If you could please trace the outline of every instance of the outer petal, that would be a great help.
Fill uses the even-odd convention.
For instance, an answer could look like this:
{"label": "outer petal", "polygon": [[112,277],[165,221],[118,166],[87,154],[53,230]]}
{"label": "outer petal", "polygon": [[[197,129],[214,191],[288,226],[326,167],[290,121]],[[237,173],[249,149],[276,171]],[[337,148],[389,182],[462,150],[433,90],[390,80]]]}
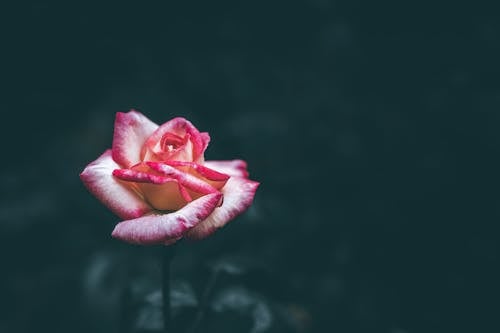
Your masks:
{"label": "outer petal", "polygon": [[141,113],[132,110],[131,112],[125,113],[117,112],[115,120],[113,141],[112,145],[113,157],[114,160],[123,167],[129,167],[141,161],[140,160],[141,148],[148,138],[159,126],[151,121]]}
{"label": "outer petal", "polygon": [[207,167],[215,170],[222,173],[232,176],[248,178],[247,164],[245,161],[237,159],[237,160],[212,161],[205,161],[203,165]]}
{"label": "outer petal", "polygon": [[128,186],[119,182],[112,174],[114,169],[119,168],[119,165],[113,160],[111,150],[107,150],[96,160],[88,165],[80,175],[83,182],[90,192],[122,219],[136,218],[149,212],[153,209],[146,203]]}
{"label": "outer petal", "polygon": [[201,239],[207,237],[218,229],[222,227],[232,219],[246,210],[251,204],[259,184],[258,182],[253,181],[240,177],[231,177],[223,188],[224,200],[222,206],[218,207],[208,218],[194,228],[187,232],[186,237],[192,239]]}
{"label": "outer petal", "polygon": [[214,193],[199,198],[193,201],[179,210],[168,214],[159,215],[155,214],[141,217],[136,219],[124,221],[116,225],[116,226],[111,236],[131,243],[147,245],[150,244],[170,244],[184,235],[186,231],[194,227],[209,216],[217,206],[222,197],[222,193]]}

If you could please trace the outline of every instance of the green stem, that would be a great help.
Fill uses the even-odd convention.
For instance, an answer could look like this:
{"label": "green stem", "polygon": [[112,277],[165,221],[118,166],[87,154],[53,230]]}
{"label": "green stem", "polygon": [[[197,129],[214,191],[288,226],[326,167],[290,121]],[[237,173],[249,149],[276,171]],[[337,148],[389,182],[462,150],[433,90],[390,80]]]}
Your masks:
{"label": "green stem", "polygon": [[170,295],[171,283],[170,285],[171,277],[171,262],[175,252],[173,246],[168,246],[163,249],[162,258],[162,287],[163,309],[164,332],[169,333],[173,332],[173,328],[171,315],[170,300]]}

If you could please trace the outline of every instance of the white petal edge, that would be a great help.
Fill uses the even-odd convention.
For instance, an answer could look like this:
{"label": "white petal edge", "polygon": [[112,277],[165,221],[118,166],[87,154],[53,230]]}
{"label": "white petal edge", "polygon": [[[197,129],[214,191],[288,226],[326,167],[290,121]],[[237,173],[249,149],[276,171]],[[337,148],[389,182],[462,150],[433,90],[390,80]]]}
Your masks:
{"label": "white petal edge", "polygon": [[156,130],[159,126],[150,120],[145,116],[139,112],[133,110],[127,113],[118,112],[115,118],[112,148],[114,160],[123,167],[129,167],[141,161],[141,152],[143,145],[146,141]]}
{"label": "white petal edge", "polygon": [[210,216],[197,226],[187,232],[186,238],[193,239],[202,239],[207,237],[236,217],[238,215],[242,213],[252,204],[255,193],[260,183],[240,177],[231,177],[221,191],[224,195],[223,203],[222,206],[216,208]]}
{"label": "white petal edge", "polygon": [[238,159],[234,160],[230,160],[210,161],[206,161],[202,164],[207,167],[215,170],[221,173],[228,174],[226,175],[246,178],[248,177],[247,167],[247,163],[245,161]]}
{"label": "white petal edge", "polygon": [[130,243],[144,245],[161,244],[170,245],[182,237],[190,229],[194,227],[207,218],[214,210],[222,197],[222,193],[217,193],[209,194],[199,198],[191,202],[179,210],[171,213],[163,214],[153,214],[134,219],[121,222],[115,226],[111,236]]}
{"label": "white petal edge", "polygon": [[121,218],[124,219],[136,218],[149,212],[153,209],[146,203],[131,189],[126,185],[122,183],[112,175],[113,170],[121,167],[112,159],[112,150],[107,150],[97,159],[86,167],[80,175],[81,179],[88,190],[113,212]]}

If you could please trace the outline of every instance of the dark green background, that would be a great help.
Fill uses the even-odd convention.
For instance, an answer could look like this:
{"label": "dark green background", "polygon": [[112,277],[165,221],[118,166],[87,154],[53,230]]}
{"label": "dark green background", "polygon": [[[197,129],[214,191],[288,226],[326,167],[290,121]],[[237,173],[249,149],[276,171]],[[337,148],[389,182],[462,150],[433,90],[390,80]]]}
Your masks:
{"label": "dark green background", "polygon": [[[189,1],[158,5],[111,5],[38,4],[6,7],[1,47],[2,81],[0,245],[2,273],[0,283],[0,332],[117,332],[120,328],[120,289],[136,282],[135,298],[159,287],[155,250],[130,246],[111,239],[110,232],[118,220],[84,189],[77,174],[111,144],[114,113],[136,108],[158,123],[182,115],[213,137],[206,159],[242,158],[248,161],[251,178],[262,182],[251,210],[204,242],[180,244],[174,264],[174,278],[191,284],[199,295],[215,261],[235,255],[247,273],[219,279],[216,290],[238,285],[272,308],[273,323],[268,332],[477,332],[498,330],[499,201],[500,107],[500,25],[497,10],[477,4],[459,5],[451,2],[417,3],[312,0],[308,1],[228,2]],[[205,315],[206,332],[249,332],[252,314],[230,312]]]}

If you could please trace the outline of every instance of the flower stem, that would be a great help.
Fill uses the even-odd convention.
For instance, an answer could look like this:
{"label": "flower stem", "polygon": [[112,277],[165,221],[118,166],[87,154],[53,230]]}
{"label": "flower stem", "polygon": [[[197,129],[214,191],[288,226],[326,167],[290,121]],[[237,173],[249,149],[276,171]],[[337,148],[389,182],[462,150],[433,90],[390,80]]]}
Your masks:
{"label": "flower stem", "polygon": [[162,249],[162,287],[163,309],[164,332],[169,333],[173,332],[173,328],[171,315],[170,300],[170,294],[171,266],[171,262],[175,252],[173,246],[167,246]]}
{"label": "flower stem", "polygon": [[206,310],[210,295],[214,288],[219,274],[219,270],[214,269],[207,283],[206,284],[201,298],[199,307],[194,319],[190,327],[187,332],[190,333],[196,333],[200,324],[203,319]]}

